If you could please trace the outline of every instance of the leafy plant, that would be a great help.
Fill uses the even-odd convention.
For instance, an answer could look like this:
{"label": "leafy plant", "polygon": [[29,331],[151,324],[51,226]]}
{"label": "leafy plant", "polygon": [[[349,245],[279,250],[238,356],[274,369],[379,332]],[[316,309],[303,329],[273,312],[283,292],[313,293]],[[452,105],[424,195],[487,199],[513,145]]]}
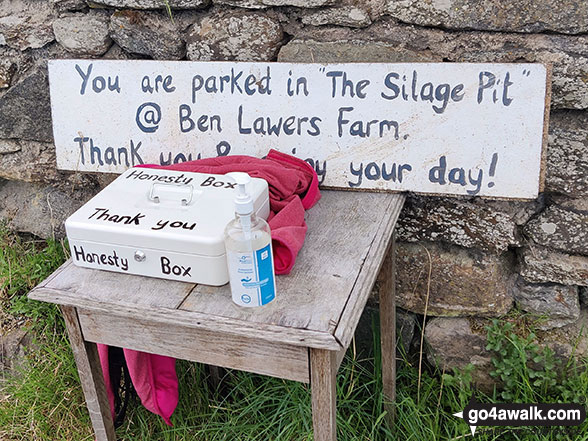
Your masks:
{"label": "leafy plant", "polygon": [[514,325],[509,322],[502,322],[496,319],[487,328],[487,344],[486,349],[496,353],[492,358],[493,370],[490,375],[500,380],[503,389],[500,393],[501,398],[507,401],[514,402],[524,399],[531,399],[536,403],[552,394],[557,383],[558,371],[561,367],[561,361],[555,358],[553,351],[547,346],[540,347],[537,343],[535,333],[531,332],[524,336],[517,334]]}
{"label": "leafy plant", "polygon": [[445,387],[453,389],[457,392],[455,397],[459,407],[464,408],[474,394],[473,381],[473,372],[476,368],[470,364],[463,369],[453,369],[453,374],[445,373],[442,374],[442,381]]}

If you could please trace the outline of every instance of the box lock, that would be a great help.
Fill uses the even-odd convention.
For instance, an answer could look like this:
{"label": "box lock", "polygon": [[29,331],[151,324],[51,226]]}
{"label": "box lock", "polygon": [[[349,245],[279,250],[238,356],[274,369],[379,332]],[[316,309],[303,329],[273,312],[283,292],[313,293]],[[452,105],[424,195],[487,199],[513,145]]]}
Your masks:
{"label": "box lock", "polygon": [[146,257],[145,253],[142,251],[139,250],[135,252],[134,257],[135,261],[140,262],[141,262],[145,261]]}

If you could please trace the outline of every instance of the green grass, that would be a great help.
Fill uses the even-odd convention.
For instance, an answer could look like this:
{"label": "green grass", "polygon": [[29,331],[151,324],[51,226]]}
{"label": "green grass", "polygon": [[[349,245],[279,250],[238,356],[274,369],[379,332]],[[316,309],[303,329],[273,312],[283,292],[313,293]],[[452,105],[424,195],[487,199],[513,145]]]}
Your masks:
{"label": "green grass", "polygon": [[[584,366],[558,366],[552,355],[535,346],[534,334],[519,336],[514,329],[497,321],[487,328],[489,347],[497,353],[494,359],[495,373],[506,387],[489,396],[474,391],[471,382],[471,369],[449,374],[424,370],[421,382],[420,400],[417,401],[418,370],[405,358],[398,363],[396,418],[392,427],[388,426],[381,386],[380,355],[378,350],[370,357],[358,356],[350,349],[339,372],[337,385],[338,411],[338,440],[460,440],[470,438],[469,428],[452,414],[463,409],[474,392],[478,400],[486,402],[505,402],[504,393],[517,394],[512,398],[519,402],[582,402],[585,406],[588,393],[588,374]],[[65,257],[64,247],[58,242],[51,242],[44,246],[15,239],[3,232],[0,273],[2,292],[6,294],[12,312],[33,318],[37,326],[37,347],[29,356],[21,372],[6,381],[3,393],[9,395],[0,401],[0,440],[94,440],[71,353],[59,314],[23,297],[27,290],[52,271]],[[228,371],[218,391],[210,386],[205,367],[199,364],[179,361],[180,402],[172,418],[174,426],[170,428],[135,402],[131,407],[124,424],[117,430],[118,440],[231,440],[312,440],[310,389],[304,384],[235,371]],[[544,441],[569,440],[588,441],[588,422],[573,429],[509,428],[478,428],[474,440],[535,440]],[[374,342],[378,340],[378,324],[374,323]]]}
{"label": "green grass", "polygon": [[4,225],[0,224],[0,307],[6,312],[13,316],[23,316],[31,321],[35,328],[48,326],[53,328],[58,325],[58,309],[53,305],[28,300],[25,294],[61,265],[69,255],[69,251],[65,242],[56,240],[43,241],[30,239],[26,240],[9,232]]}
{"label": "green grass", "polygon": [[6,441],[19,440],[94,440],[89,418],[85,405],[74,360],[65,334],[59,333],[51,337],[46,335],[37,340],[38,349],[31,353],[26,363],[16,372],[14,377],[8,379],[4,392],[5,396],[0,403],[0,440]]}

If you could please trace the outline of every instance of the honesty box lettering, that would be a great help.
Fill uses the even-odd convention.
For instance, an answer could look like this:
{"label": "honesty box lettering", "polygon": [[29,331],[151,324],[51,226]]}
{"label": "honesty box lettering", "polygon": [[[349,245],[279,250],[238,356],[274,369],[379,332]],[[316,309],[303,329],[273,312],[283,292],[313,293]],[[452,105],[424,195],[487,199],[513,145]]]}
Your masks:
{"label": "honesty box lettering", "polygon": [[[104,249],[108,249],[108,245],[100,244],[95,250],[91,244],[80,245],[82,244],[73,244],[72,251],[72,256],[74,260],[80,264],[98,268],[124,272],[128,272],[131,259],[123,257],[114,249],[104,252]],[[192,267],[183,265],[173,261],[173,257],[168,257],[164,255],[160,255],[157,259],[158,263],[155,268],[164,276],[174,275],[179,278],[190,280],[192,277],[191,271]],[[144,265],[141,261],[132,263],[134,265]],[[156,251],[150,251],[149,254],[155,255],[160,253]]]}
{"label": "honesty box lettering", "polygon": [[[546,116],[547,69],[541,64],[487,64],[427,63],[405,64],[312,64],[80,60],[50,60],[49,67],[54,131],[58,168],[70,170],[120,172],[132,166],[147,163],[166,165],[209,157],[243,154],[262,157],[272,148],[302,158],[316,170],[321,185],[340,188],[409,191],[425,193],[516,198],[535,198],[539,192]],[[152,179],[148,172],[138,172],[132,179]],[[221,186],[220,180],[205,185]]]}
{"label": "honesty box lettering", "polygon": [[116,254],[116,250],[112,250],[110,254],[88,251],[84,250],[83,246],[74,245],[72,256],[76,261],[85,263],[98,265],[100,267],[104,267],[117,268],[126,272],[129,267],[129,263],[128,259],[122,258]]}
{"label": "honesty box lettering", "polygon": [[[129,226],[141,226],[141,220],[147,216],[139,212],[133,215],[113,213],[107,208],[100,208],[96,207],[94,211],[87,219],[93,219],[97,221],[114,223]],[[177,220],[170,220],[160,219],[154,224],[156,225],[149,227],[153,230],[174,229],[178,229],[192,231],[196,228],[196,222],[191,223]]]}

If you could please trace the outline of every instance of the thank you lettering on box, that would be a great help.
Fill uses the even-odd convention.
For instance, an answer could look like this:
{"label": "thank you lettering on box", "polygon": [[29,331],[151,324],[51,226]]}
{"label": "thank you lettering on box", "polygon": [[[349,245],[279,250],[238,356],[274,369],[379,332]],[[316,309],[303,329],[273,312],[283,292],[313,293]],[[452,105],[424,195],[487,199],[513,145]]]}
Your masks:
{"label": "thank you lettering on box", "polygon": [[121,172],[134,165],[153,163],[165,165],[207,157],[241,154],[262,157],[271,147],[307,161],[317,172],[321,185],[336,188],[406,191],[437,194],[523,198],[535,198],[539,192],[546,118],[547,70],[542,64],[478,64],[462,63],[366,64],[312,64],[80,60],[51,60],[49,66],[54,131],[58,168],[84,171]]}

